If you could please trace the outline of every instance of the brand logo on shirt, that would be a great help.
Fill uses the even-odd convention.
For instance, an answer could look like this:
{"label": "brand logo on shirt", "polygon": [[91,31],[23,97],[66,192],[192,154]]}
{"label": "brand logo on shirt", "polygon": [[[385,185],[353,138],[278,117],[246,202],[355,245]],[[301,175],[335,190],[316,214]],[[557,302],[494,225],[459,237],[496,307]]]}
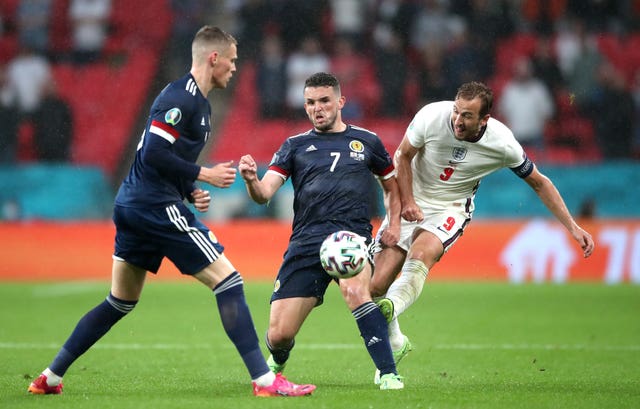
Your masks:
{"label": "brand logo on shirt", "polygon": [[452,156],[455,161],[461,161],[466,157],[467,149],[462,147],[454,147],[452,151]]}
{"label": "brand logo on shirt", "polygon": [[182,116],[181,112],[179,108],[175,107],[166,112],[165,117],[165,122],[174,126],[180,122]]}
{"label": "brand logo on shirt", "polygon": [[313,145],[309,145],[311,146],[307,147],[305,151],[308,152],[315,151],[318,149]]}

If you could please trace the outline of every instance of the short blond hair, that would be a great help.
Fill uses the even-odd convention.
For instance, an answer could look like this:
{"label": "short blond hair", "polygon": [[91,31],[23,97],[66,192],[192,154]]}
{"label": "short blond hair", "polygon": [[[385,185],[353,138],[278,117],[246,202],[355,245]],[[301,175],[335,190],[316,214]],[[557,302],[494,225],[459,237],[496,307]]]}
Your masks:
{"label": "short blond hair", "polygon": [[201,63],[208,54],[214,50],[216,50],[221,53],[233,44],[237,44],[237,40],[232,35],[217,27],[205,25],[195,34],[192,44],[192,59],[194,63]]}

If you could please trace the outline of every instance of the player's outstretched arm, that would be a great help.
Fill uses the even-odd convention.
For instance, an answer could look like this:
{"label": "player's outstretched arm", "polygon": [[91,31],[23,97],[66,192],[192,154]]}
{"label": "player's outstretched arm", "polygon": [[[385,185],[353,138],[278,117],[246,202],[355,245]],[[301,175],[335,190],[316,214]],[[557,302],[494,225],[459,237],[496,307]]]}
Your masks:
{"label": "player's outstretched arm", "polygon": [[268,202],[279,188],[283,185],[284,181],[280,176],[268,173],[263,176],[262,180],[259,179],[257,175],[257,164],[251,155],[245,155],[241,157],[238,167],[241,175],[244,180],[249,195],[256,203],[263,204]]}
{"label": "player's outstretched arm", "polygon": [[233,161],[227,161],[229,162],[220,163],[212,167],[208,167],[202,166],[196,180],[201,181],[220,188],[227,188],[232,185],[235,179],[237,171],[235,167],[233,167]]}
{"label": "player's outstretched arm", "polygon": [[595,245],[594,241],[591,235],[579,226],[572,217],[562,197],[550,179],[541,173],[534,167],[533,172],[524,179],[536,193],[544,204],[551,212],[565,227],[582,248],[584,257],[589,257],[593,252]]}

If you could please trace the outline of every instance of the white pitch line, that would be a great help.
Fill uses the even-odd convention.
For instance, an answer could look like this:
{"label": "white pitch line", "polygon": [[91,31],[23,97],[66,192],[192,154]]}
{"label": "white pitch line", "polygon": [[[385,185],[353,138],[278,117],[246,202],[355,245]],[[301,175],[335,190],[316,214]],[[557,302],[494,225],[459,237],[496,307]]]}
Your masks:
{"label": "white pitch line", "polygon": [[447,349],[456,350],[577,350],[600,351],[640,351],[640,345],[597,345],[575,344],[499,344],[495,345],[491,344],[441,344],[439,345],[427,346],[427,348],[447,350]]}
{"label": "white pitch line", "polygon": [[[435,345],[425,345],[423,350],[493,350],[497,351],[504,350],[541,350],[588,351],[626,351],[635,352],[640,351],[640,345],[596,345],[574,344],[452,344],[437,344]],[[221,346],[206,343],[194,344],[184,344],[152,343],[148,344],[136,343],[102,343],[98,342],[92,349],[118,350],[178,350],[201,349],[217,349]],[[46,343],[0,342],[0,349],[10,350],[33,349],[37,350],[48,349],[59,349],[62,344]],[[297,344],[295,349],[320,350],[353,350],[363,348],[363,344]],[[233,344],[229,343],[222,348],[233,348]]]}
{"label": "white pitch line", "polygon": [[33,288],[32,293],[33,297],[41,298],[60,297],[60,296],[80,294],[100,292],[105,294],[105,290],[108,291],[108,284],[100,282],[80,282],[71,284],[70,283],[47,285],[40,285]]}

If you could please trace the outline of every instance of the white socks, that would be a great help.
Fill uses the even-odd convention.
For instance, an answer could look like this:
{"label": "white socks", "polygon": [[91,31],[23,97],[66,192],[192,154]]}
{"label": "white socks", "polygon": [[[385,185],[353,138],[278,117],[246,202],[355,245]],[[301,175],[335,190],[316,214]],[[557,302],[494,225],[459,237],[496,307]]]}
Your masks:
{"label": "white socks", "polygon": [[406,261],[402,268],[401,275],[392,284],[388,290],[386,296],[394,303],[394,318],[388,325],[389,337],[392,350],[396,351],[401,349],[404,344],[404,334],[401,332],[397,317],[403,312],[418,298],[422,291],[429,270],[421,260],[411,259]]}
{"label": "white socks", "polygon": [[401,274],[392,284],[388,290],[386,296],[394,303],[394,317],[398,316],[403,312],[418,298],[422,291],[429,270],[421,260],[411,259],[405,262],[401,270]]}
{"label": "white socks", "polygon": [[389,323],[388,327],[389,339],[392,351],[398,351],[403,347],[404,343],[404,334],[401,332],[397,317]]}
{"label": "white socks", "polygon": [[55,386],[59,385],[63,378],[59,376],[54,373],[48,368],[47,368],[41,373],[46,376],[46,381],[48,386]]}
{"label": "white socks", "polygon": [[270,371],[260,376],[256,379],[252,380],[254,382],[259,386],[264,387],[272,385],[275,379],[275,374]]}

